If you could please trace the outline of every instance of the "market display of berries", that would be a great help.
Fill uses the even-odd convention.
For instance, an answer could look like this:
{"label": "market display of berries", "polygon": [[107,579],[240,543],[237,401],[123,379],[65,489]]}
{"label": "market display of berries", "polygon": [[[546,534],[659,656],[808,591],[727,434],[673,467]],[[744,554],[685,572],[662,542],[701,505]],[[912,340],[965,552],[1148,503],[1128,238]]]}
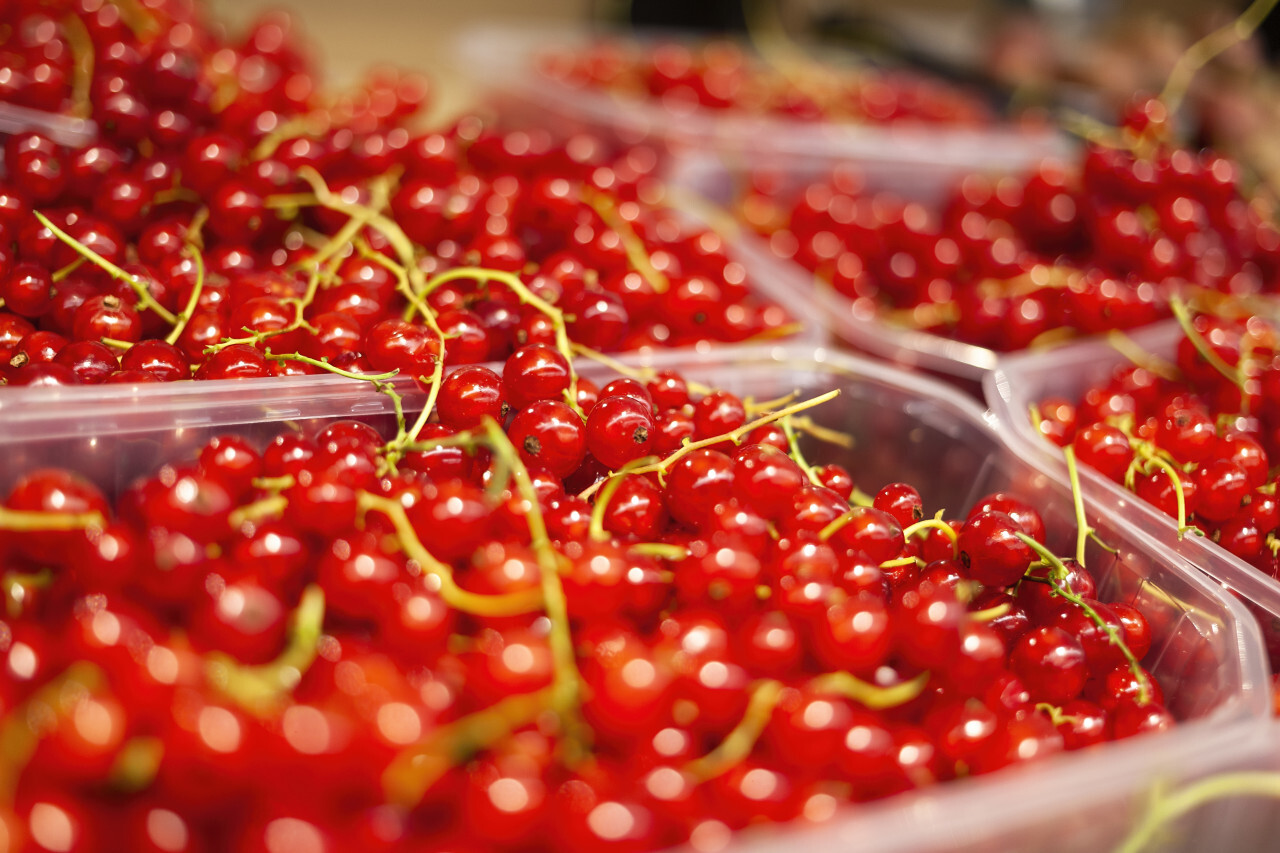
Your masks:
{"label": "market display of berries", "polygon": [[651,43],[606,38],[576,49],[547,50],[536,57],[537,70],[555,82],[580,90],[653,101],[679,115],[693,112],[763,114],[801,120],[884,124],[903,121],[950,126],[983,126],[995,120],[992,109],[981,96],[958,85],[908,69],[881,68],[864,63],[839,70],[824,64],[797,65],[793,56],[782,66],[726,38],[689,43],[666,40]]}
{"label": "market display of berries", "polygon": [[275,832],[310,839],[305,849],[648,850],[765,821],[826,818],[848,801],[864,801],[1175,725],[1158,684],[1141,664],[1157,632],[1133,605],[1101,602],[1095,578],[1076,560],[1058,558],[1046,545],[1047,525],[1031,501],[1006,492],[984,496],[965,512],[934,512],[911,484],[862,482],[836,461],[839,437],[820,415],[838,392],[761,401],[691,382],[675,371],[636,371],[592,382],[549,346],[528,344],[496,368],[463,365],[418,381],[427,395],[421,415],[399,405],[408,388],[369,378],[396,399],[399,417],[223,433],[112,494],[73,471],[47,467],[22,472],[0,505],[0,539],[8,606],[0,627],[0,730],[12,760],[0,775],[6,831],[34,850],[268,848]]}
{"label": "market display of berries", "polygon": [[[866,803],[1045,761],[1071,775],[1067,754],[1176,729],[1184,738],[1231,685],[1220,664],[1237,654],[1192,619],[1213,598],[1151,554],[1114,549],[1086,525],[1085,498],[959,440],[956,421],[858,395],[873,385],[930,405],[949,391],[904,379],[873,380],[824,350],[728,349],[724,383],[695,378],[698,362],[610,354],[803,337],[811,308],[757,275],[662,182],[670,150],[475,114],[425,129],[431,89],[420,76],[380,70],[346,93],[322,92],[318,67],[288,16],[268,14],[235,38],[191,0],[21,0],[0,7],[0,116],[43,122],[0,138],[0,385],[27,388],[324,375],[350,381],[186,386],[172,395],[0,391],[0,814],[0,852],[654,851],[686,844],[709,853],[766,824],[824,822]],[[1028,178],[969,177],[940,212],[868,191],[851,169],[788,196],[778,174],[759,172],[737,210],[774,248],[881,316],[996,349],[1019,349],[1058,335],[1134,327],[1175,312],[1188,331],[1174,365],[1149,356],[1079,402],[1044,400],[1034,414],[1042,433],[1279,579],[1280,518],[1270,460],[1280,451],[1280,349],[1270,325],[1186,311],[1271,292],[1280,278],[1280,235],[1231,160],[1175,146],[1162,100],[1139,101],[1116,136],[1089,144],[1073,168],[1046,164]],[[541,57],[542,80],[647,100],[679,113],[980,127],[993,121],[986,104],[956,85],[869,67],[822,75],[727,43],[608,43]],[[754,360],[777,369],[767,400],[752,396]],[[73,438],[42,435],[57,413],[78,425]],[[963,495],[959,505],[933,505],[938,491]]]}
{"label": "market display of berries", "polygon": [[1186,148],[1170,141],[1166,109],[1158,99],[1139,99],[1117,137],[1085,144],[1074,162],[1045,161],[1032,175],[966,176],[936,209],[883,192],[866,192],[863,173],[848,166],[797,190],[788,185],[786,173],[763,168],[751,177],[735,204],[739,219],[767,238],[772,252],[812,271],[821,284],[850,299],[854,313],[1001,351],[1019,350],[1072,336],[1136,327],[1169,316],[1168,301],[1175,294],[1191,301],[1203,293],[1249,295],[1280,290],[1280,233],[1265,208],[1253,200],[1237,163],[1215,153]]}
{"label": "market display of berries", "polygon": [[1280,363],[1275,362],[1278,340],[1274,326],[1257,317],[1230,319],[1212,315],[1189,316],[1180,308],[1185,324],[1173,361],[1135,352],[1136,363],[1122,365],[1107,381],[1088,388],[1079,400],[1052,397],[1038,402],[1031,416],[1036,430],[1060,446],[1071,448],[1076,458],[1176,519],[1180,530],[1207,537],[1270,576],[1280,578],[1280,511],[1277,507],[1275,461],[1280,455]]}
{"label": "market display of berries", "polygon": [[[82,148],[68,149],[31,130],[6,137],[0,195],[0,370],[8,386],[251,377],[319,370],[304,361],[271,361],[269,353],[296,352],[355,371],[417,370],[441,356],[451,364],[500,360],[524,343],[552,341],[558,331],[592,350],[615,350],[785,336],[796,330],[788,313],[763,295],[715,234],[668,207],[654,175],[658,155],[644,147],[615,153],[585,134],[555,144],[547,131],[497,130],[469,117],[440,132],[411,132],[406,126],[426,100],[426,86],[415,77],[381,72],[359,91],[330,102],[314,92],[313,75],[285,19],[266,18],[241,43],[222,40],[185,4],[85,3],[6,6],[13,50],[1,54],[15,100],[36,108],[84,113],[97,121],[98,138]],[[61,64],[60,85],[37,86],[36,59],[52,53]],[[516,274],[518,287],[499,282],[487,269]],[[88,77],[74,60],[88,51],[95,59]],[[554,329],[545,306],[564,319]]]}

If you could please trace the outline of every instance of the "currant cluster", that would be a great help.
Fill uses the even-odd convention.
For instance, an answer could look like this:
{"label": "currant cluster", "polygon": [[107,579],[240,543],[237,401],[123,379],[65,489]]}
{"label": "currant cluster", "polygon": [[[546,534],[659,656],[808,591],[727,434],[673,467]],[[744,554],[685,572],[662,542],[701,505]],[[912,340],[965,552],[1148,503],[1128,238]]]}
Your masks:
{"label": "currant cluster", "polygon": [[6,138],[0,193],[0,370],[9,385],[163,381],[315,372],[321,368],[302,360],[271,360],[270,353],[295,352],[360,373],[446,360],[453,364],[504,358],[523,343],[552,341],[559,333],[598,351],[746,339],[795,331],[786,312],[761,297],[717,236],[664,206],[655,152],[642,148],[615,153],[590,135],[555,143],[546,131],[500,131],[471,116],[440,132],[410,132],[405,125],[425,100],[422,81],[389,73],[376,74],[360,92],[319,106],[310,69],[285,18],[264,18],[239,45],[219,40],[185,3],[121,4],[85,0],[62,9],[49,4],[6,6],[19,46],[38,52],[92,50],[93,77],[37,100],[50,110],[83,92],[100,132],[96,142],[71,151],[32,131]]}
{"label": "currant cluster", "polygon": [[264,441],[228,432],[111,496],[74,472],[48,468],[25,472],[0,504],[0,559],[8,608],[0,627],[0,725],[8,759],[0,768],[0,829],[32,850],[281,850],[398,850],[647,850],[725,835],[755,822],[828,818],[845,801],[863,801],[1174,725],[1158,684],[1142,666],[1154,629],[1134,606],[1102,603],[1091,573],[1045,547],[1046,523],[1028,501],[1004,492],[983,497],[964,515],[927,517],[919,491],[904,482],[861,485],[837,461],[809,464],[842,438],[816,417],[835,393],[762,402],[688,381],[676,371],[630,371],[599,383],[579,374],[555,347],[534,343],[518,348],[498,369],[468,364],[418,381],[427,398],[412,425],[402,411],[403,383],[368,378],[396,401],[394,424],[341,420],[276,432]]}
{"label": "currant cluster", "polygon": [[954,126],[978,126],[992,122],[991,110],[981,97],[959,86],[914,71],[861,65],[842,71],[826,66],[777,68],[733,41],[721,39],[692,44],[669,41],[650,44],[603,38],[579,50],[548,52],[536,57],[538,71],[555,81],[573,88],[650,99],[681,115],[696,110],[770,114],[801,120],[853,121],[878,124],[905,121]]}
{"label": "currant cluster", "polygon": [[1280,289],[1280,232],[1243,190],[1239,165],[1211,151],[1196,151],[1167,142],[1163,106],[1155,99],[1138,100],[1124,127],[1124,142],[1087,143],[1074,164],[1045,161],[1032,175],[996,177],[975,174],[964,178],[937,210],[885,193],[868,193],[860,171],[846,167],[790,196],[781,175],[761,170],[738,202],[739,216],[769,240],[773,253],[794,260],[861,309],[875,312],[895,323],[997,350],[1018,350],[1067,335],[1133,328],[1168,316],[1167,300],[1175,293],[1189,299],[1200,293],[1252,294]]}
{"label": "currant cluster", "polygon": [[[17,0],[0,10],[6,37],[0,49],[0,101],[48,113],[93,118],[110,146],[91,146],[66,163],[34,151],[23,160],[29,167],[23,188],[37,188],[36,201],[48,202],[62,182],[108,183],[101,195],[104,203],[114,195],[138,195],[130,182],[117,185],[119,167],[129,165],[133,154],[157,153],[165,161],[203,133],[215,130],[248,139],[275,131],[292,118],[314,111],[323,100],[317,86],[317,68],[301,43],[291,17],[269,13],[254,23],[243,39],[228,39],[221,26],[207,21],[203,6],[191,0],[144,0],[120,4],[105,0]],[[399,120],[415,112],[427,94],[422,78],[381,71],[327,108],[355,131],[371,132],[391,119]],[[158,164],[151,167],[161,173],[133,176],[168,189],[168,173]]]}
{"label": "currant cluster", "polygon": [[1039,403],[1033,418],[1038,431],[1059,445],[1071,447],[1076,457],[1178,520],[1180,528],[1208,536],[1224,548],[1273,577],[1280,577],[1280,518],[1273,461],[1280,452],[1280,370],[1275,329],[1255,316],[1243,321],[1200,314],[1188,321],[1173,364],[1152,358],[1118,368],[1108,381],[1088,389],[1079,401],[1051,398]]}

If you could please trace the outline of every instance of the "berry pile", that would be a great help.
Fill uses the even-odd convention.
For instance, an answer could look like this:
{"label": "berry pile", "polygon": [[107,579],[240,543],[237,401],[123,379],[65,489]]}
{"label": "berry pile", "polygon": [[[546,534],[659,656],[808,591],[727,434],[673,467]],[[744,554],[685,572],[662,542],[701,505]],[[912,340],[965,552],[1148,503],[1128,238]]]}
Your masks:
{"label": "berry pile", "polygon": [[718,237],[664,206],[655,152],[641,148],[615,153],[585,134],[555,144],[546,131],[499,131],[470,116],[439,132],[411,132],[407,125],[425,102],[426,86],[417,78],[381,72],[355,93],[330,101],[315,94],[314,74],[285,18],[266,17],[240,42],[228,41],[179,0],[142,4],[79,1],[5,6],[0,24],[15,34],[0,52],[0,95],[33,107],[82,114],[97,121],[97,140],[70,150],[31,130],[6,138],[0,200],[0,382],[12,385],[160,381],[264,376],[322,370],[305,360],[275,361],[268,354],[294,352],[359,373],[391,369],[428,373],[439,356],[453,364],[503,359],[521,344],[567,337],[594,350],[610,350],[775,337],[795,330],[786,312],[760,297]]}
{"label": "berry pile", "polygon": [[[1140,664],[1161,629],[1131,605],[1102,603],[1092,574],[1046,548],[1046,522],[1028,501],[1004,492],[981,497],[964,515],[928,514],[918,490],[905,482],[860,483],[839,462],[837,435],[820,415],[838,392],[761,402],[688,381],[675,371],[632,371],[598,383],[578,374],[553,346],[526,344],[497,370],[471,364],[418,381],[427,397],[413,423],[402,413],[382,429],[351,419],[277,432],[265,441],[227,432],[111,496],[69,470],[25,471],[0,504],[0,558],[9,608],[0,624],[0,727],[9,761],[0,768],[0,830],[35,850],[277,850],[286,836],[297,850],[644,850],[717,837],[758,821],[829,818],[843,802],[867,800],[1174,725],[1158,684]],[[372,379],[397,405],[406,387]]]}
{"label": "berry pile", "polygon": [[1060,446],[1071,448],[1076,458],[1176,519],[1181,531],[1204,535],[1272,577],[1280,578],[1280,507],[1277,503],[1275,461],[1280,456],[1280,341],[1273,326],[1256,317],[1240,320],[1208,315],[1189,316],[1179,308],[1185,333],[1177,345],[1175,362],[1135,353],[1137,363],[1120,366],[1108,380],[1088,389],[1079,400],[1052,398],[1039,401],[1032,415],[1036,430]]}
{"label": "berry pile", "polygon": [[905,69],[886,69],[863,65],[841,71],[828,65],[777,68],[728,39],[691,44],[667,41],[654,44],[603,39],[581,49],[548,52],[536,57],[539,71],[556,82],[580,90],[605,92],[622,97],[650,99],[680,116],[698,110],[763,114],[808,121],[847,121],[879,124],[904,121],[953,126],[981,126],[993,121],[992,110],[981,97],[957,85]]}
{"label": "berry pile", "polygon": [[780,175],[764,170],[753,176],[736,204],[739,217],[768,239],[773,253],[797,262],[864,313],[875,313],[897,324],[1001,351],[1018,350],[1067,336],[1131,328],[1168,316],[1168,298],[1177,293],[1189,299],[1204,292],[1243,295],[1280,290],[1280,231],[1243,188],[1240,166],[1216,153],[1183,148],[1169,142],[1160,101],[1139,100],[1118,141],[1088,144],[1070,166],[1047,160],[1032,175],[995,178],[982,175],[967,176],[936,211],[885,193],[866,193],[860,172],[844,168],[795,192]]}

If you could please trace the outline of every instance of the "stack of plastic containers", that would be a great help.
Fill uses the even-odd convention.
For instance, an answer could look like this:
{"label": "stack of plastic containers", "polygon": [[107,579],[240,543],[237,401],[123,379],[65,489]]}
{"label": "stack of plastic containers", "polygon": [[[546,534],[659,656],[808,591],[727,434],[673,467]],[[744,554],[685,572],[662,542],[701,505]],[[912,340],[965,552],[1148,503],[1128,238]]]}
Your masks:
{"label": "stack of plastic containers", "polygon": [[[1255,613],[1280,614],[1280,588],[1201,544],[1177,541],[1167,520],[1086,475],[1084,517],[1111,550],[1091,545],[1086,555],[1103,600],[1133,604],[1149,616],[1155,638],[1147,664],[1179,722],[1171,731],[1124,740],[1008,770],[845,808],[821,826],[756,828],[743,833],[738,849],[772,851],[809,843],[816,850],[1106,850],[1126,842],[1158,791],[1256,763],[1271,731],[1270,672],[1259,627],[1246,605],[1202,573],[1246,598]],[[840,391],[836,401],[810,413],[818,425],[852,436],[851,448],[816,443],[805,447],[810,462],[844,464],[869,488],[900,480],[919,487],[928,510],[962,515],[984,494],[1009,490],[1030,499],[1046,521],[1050,548],[1065,554],[1075,545],[1076,507],[1065,472],[1018,418],[1030,400],[1079,387],[1115,360],[1100,346],[1078,346],[1065,355],[997,364],[993,352],[920,333],[887,330],[872,318],[857,316],[832,293],[814,289],[808,276],[744,238],[730,248],[763,298],[784,306],[799,325],[785,344],[637,352],[623,357],[627,365],[679,371],[689,379],[757,401]],[[311,431],[339,420],[359,419],[385,434],[394,414],[392,399],[365,383],[328,375],[177,384],[75,388],[0,389],[0,492],[39,467],[71,468],[96,483],[111,499],[171,461],[185,460],[214,435],[238,434],[258,448],[284,432]],[[533,48],[549,44],[537,35],[489,32],[476,37],[485,57],[469,63],[506,96],[561,131],[609,128],[621,142],[659,137],[672,146],[736,147],[746,159],[770,150],[794,159],[797,183],[828,169],[833,155],[859,161],[874,181],[925,198],[957,174],[990,168],[1017,169],[1064,150],[1060,137],[1007,130],[946,131],[839,129],[830,133],[774,121],[703,124],[689,116],[673,123],[607,99],[556,90],[525,72]],[[1270,813],[1264,805],[1233,800],[1204,807],[1180,822],[1162,850],[1263,849],[1268,841]],[[859,348],[892,361],[971,381],[987,376],[992,414],[953,387],[893,367],[825,349],[830,327]],[[672,183],[724,202],[729,174],[716,157],[683,165]],[[425,404],[422,390],[403,377],[395,383],[410,414]],[[596,364],[582,363],[582,374],[603,380],[612,374]]]}

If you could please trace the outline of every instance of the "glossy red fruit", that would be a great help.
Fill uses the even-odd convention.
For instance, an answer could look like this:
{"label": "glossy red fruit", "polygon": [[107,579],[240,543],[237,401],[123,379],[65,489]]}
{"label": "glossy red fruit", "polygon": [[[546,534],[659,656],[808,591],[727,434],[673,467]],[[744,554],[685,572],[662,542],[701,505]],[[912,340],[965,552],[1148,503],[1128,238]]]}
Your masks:
{"label": "glossy red fruit", "polygon": [[225,653],[245,664],[264,664],[278,656],[286,643],[288,607],[276,593],[256,579],[246,577],[229,580],[212,574],[205,582],[206,596],[193,605],[190,620],[190,635],[194,647],[201,652],[217,651]]}
{"label": "glossy red fruit", "polygon": [[514,409],[522,409],[534,402],[546,400],[560,401],[570,382],[569,366],[567,360],[554,347],[536,342],[517,349],[505,362],[503,370],[503,381],[508,401]]}
{"label": "glossy red fruit", "polygon": [[539,466],[561,477],[569,476],[582,463],[586,450],[585,426],[581,417],[565,403],[552,400],[540,400],[517,412],[508,429],[511,441],[527,464]]}
{"label": "glossy red fruit", "polygon": [[66,471],[52,468],[35,470],[20,478],[10,491],[3,504],[10,510],[36,513],[53,518],[63,516],[76,516],[83,519],[83,523],[73,526],[71,531],[59,530],[54,526],[44,527],[37,525],[32,529],[19,532],[13,535],[15,547],[30,558],[44,562],[61,562],[76,548],[81,546],[90,529],[104,526],[111,518],[110,506],[102,492],[89,480]]}
{"label": "glossy red fruit", "polygon": [[504,422],[507,409],[501,377],[489,368],[477,365],[458,368],[450,372],[441,384],[436,403],[439,420],[444,426],[459,430],[472,429],[481,425],[485,418],[490,418],[500,424]]}
{"label": "glossy red fruit", "polygon": [[1125,474],[1133,458],[1133,453],[1128,437],[1116,427],[1099,424],[1084,426],[1077,434],[1072,445],[1076,455],[1080,462],[1096,469],[1106,477],[1117,482],[1122,482]]}
{"label": "glossy red fruit", "polygon": [[652,446],[655,427],[651,404],[631,396],[603,396],[592,409],[586,420],[585,431],[587,449],[596,459],[611,469],[617,469],[638,458],[648,455]]}
{"label": "glossy red fruit", "polygon": [[960,530],[957,545],[958,559],[968,570],[972,578],[988,586],[1008,586],[1017,582],[1026,571],[1036,553],[1018,534],[1026,534],[1015,519],[1005,513],[997,511],[986,511],[971,517]]}
{"label": "glossy red fruit", "polygon": [[726,454],[708,448],[699,448],[681,457],[668,471],[665,495],[668,510],[673,518],[695,528],[708,522],[716,507],[726,502],[732,497],[733,481],[733,462]]}
{"label": "glossy red fruit", "polygon": [[1085,653],[1079,642],[1067,631],[1054,627],[1032,628],[1017,641],[1010,651],[1010,668],[1021,680],[1036,700],[1059,705],[1077,697],[1083,688],[1088,674]]}

